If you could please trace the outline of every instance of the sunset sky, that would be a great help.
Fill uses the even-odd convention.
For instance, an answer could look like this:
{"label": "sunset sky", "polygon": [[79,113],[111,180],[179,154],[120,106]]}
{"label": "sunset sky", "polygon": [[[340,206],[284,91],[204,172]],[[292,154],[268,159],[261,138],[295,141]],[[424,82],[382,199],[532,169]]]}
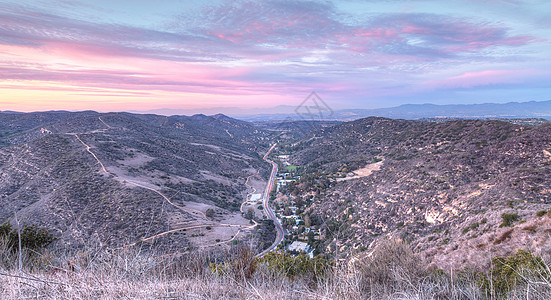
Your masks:
{"label": "sunset sky", "polygon": [[0,0],[0,110],[32,111],[93,109],[99,111],[148,110],[163,108],[200,110],[215,107],[262,108],[266,109],[280,105],[298,105],[313,90],[334,109],[390,107],[406,103],[431,103],[440,104],[551,100],[551,0],[447,0],[261,1],[104,0],[84,1],[71,0],[47,1]]}

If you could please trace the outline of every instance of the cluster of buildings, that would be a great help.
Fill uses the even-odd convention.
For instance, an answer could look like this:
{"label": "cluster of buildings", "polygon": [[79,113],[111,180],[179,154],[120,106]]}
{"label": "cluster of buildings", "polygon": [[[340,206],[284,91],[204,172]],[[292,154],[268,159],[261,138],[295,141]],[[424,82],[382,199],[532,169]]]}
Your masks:
{"label": "cluster of buildings", "polygon": [[309,221],[302,217],[301,212],[305,210],[304,203],[296,203],[291,197],[286,194],[286,187],[291,184],[299,180],[301,176],[297,175],[296,168],[298,167],[292,165],[289,161],[289,155],[278,155],[277,158],[283,166],[278,173],[276,177],[276,192],[281,194],[277,201],[276,215],[282,225],[284,225],[286,239],[291,242],[287,244],[285,251],[292,254],[296,254],[303,253],[312,258],[315,250],[307,241],[311,240],[313,236],[318,239],[320,238],[319,231],[312,227]]}
{"label": "cluster of buildings", "polygon": [[301,252],[313,258],[314,249],[306,241],[320,238],[320,234],[318,230],[311,225],[307,216],[302,217],[301,211],[303,211],[307,208],[303,205],[300,207],[291,197],[287,196],[285,201],[281,201],[282,198],[280,196],[279,209],[275,212],[281,224],[283,224],[286,232],[286,238],[293,242],[287,246],[286,251],[292,253],[297,254]]}
{"label": "cluster of buildings", "polygon": [[313,248],[308,244],[304,242],[296,241],[292,242],[289,246],[288,244],[287,250],[288,252],[293,253],[303,253],[307,255],[311,258],[313,258],[314,248]]}
{"label": "cluster of buildings", "polygon": [[296,175],[295,173],[296,169],[296,166],[292,166],[290,162],[289,161],[289,155],[279,155],[278,158],[279,160],[283,165],[286,171],[284,172],[279,172],[277,176],[276,185],[277,183],[276,190],[278,192],[280,192],[283,188],[289,184],[294,182],[300,179],[300,175]]}

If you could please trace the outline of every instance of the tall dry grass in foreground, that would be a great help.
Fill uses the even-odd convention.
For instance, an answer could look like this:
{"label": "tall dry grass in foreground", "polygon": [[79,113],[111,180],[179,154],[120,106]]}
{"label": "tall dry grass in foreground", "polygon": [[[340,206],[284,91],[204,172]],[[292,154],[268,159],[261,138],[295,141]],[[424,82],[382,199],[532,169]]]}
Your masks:
{"label": "tall dry grass in foreground", "polygon": [[[380,247],[368,258],[362,259],[354,264],[344,264],[331,267],[327,272],[312,276],[312,265],[305,260],[274,255],[270,260],[255,260],[247,249],[237,248],[222,256],[206,253],[177,257],[168,256],[154,251],[122,250],[110,253],[100,249],[84,253],[64,254],[59,252],[38,254],[30,252],[23,253],[23,269],[18,268],[18,253],[0,242],[0,299],[551,299],[551,272],[547,263],[543,269],[510,267],[517,279],[505,293],[492,286],[494,281],[487,279],[501,274],[483,276],[479,273],[467,271],[458,272],[451,276],[440,271],[428,271],[423,263],[401,242],[390,242]],[[512,278],[511,273],[506,273],[504,278]],[[500,272],[508,272],[505,266]],[[221,261],[232,261],[225,264]]]}

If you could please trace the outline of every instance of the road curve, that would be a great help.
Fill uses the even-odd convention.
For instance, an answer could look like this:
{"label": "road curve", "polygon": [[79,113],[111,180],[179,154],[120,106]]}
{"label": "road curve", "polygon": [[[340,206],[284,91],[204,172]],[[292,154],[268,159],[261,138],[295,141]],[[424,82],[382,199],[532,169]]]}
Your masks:
{"label": "road curve", "polygon": [[269,150],[265,155],[263,159],[268,162],[272,165],[272,170],[266,189],[264,193],[264,197],[262,202],[264,211],[267,217],[273,221],[277,232],[275,241],[271,246],[262,252],[256,255],[256,257],[261,257],[273,250],[283,241],[284,237],[284,231],[282,226],[277,218],[275,214],[272,210],[269,205],[270,193],[273,187],[276,175],[278,170],[278,165],[274,162],[267,158],[271,153],[277,144],[276,142]]}

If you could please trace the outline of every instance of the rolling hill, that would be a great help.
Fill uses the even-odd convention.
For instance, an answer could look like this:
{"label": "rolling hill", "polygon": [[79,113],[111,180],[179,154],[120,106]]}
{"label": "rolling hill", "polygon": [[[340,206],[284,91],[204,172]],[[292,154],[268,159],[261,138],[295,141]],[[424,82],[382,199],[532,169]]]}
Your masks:
{"label": "rolling hill", "polygon": [[[537,126],[525,126],[499,121],[468,120],[437,123],[377,118],[366,118],[323,129],[297,143],[288,146],[293,163],[303,167],[312,175],[303,177],[293,192],[294,196],[300,198],[315,197],[314,203],[306,213],[324,222],[326,252],[349,258],[366,254],[380,241],[392,237],[408,241],[431,262],[441,268],[448,266],[460,267],[464,266],[479,267],[489,262],[493,255],[509,255],[519,249],[529,250],[544,257],[551,256],[549,246],[550,218],[542,217],[551,207],[551,123]],[[343,179],[336,178],[333,174],[355,172],[360,174],[359,170],[369,170],[361,175]]]}
{"label": "rolling hill", "polygon": [[123,246],[143,240],[174,246],[179,250],[204,246],[233,238],[240,231],[253,231],[247,219],[242,218],[239,209],[251,188],[244,183],[248,177],[253,176],[264,181],[270,169],[257,153],[268,145],[266,134],[249,123],[233,119],[222,115],[208,116],[203,115],[170,117],[121,113],[104,113],[88,112],[51,112],[22,114],[0,113],[0,218],[14,223],[16,217],[24,222],[36,224],[52,231],[57,239],[56,244],[74,248],[95,245]]}

